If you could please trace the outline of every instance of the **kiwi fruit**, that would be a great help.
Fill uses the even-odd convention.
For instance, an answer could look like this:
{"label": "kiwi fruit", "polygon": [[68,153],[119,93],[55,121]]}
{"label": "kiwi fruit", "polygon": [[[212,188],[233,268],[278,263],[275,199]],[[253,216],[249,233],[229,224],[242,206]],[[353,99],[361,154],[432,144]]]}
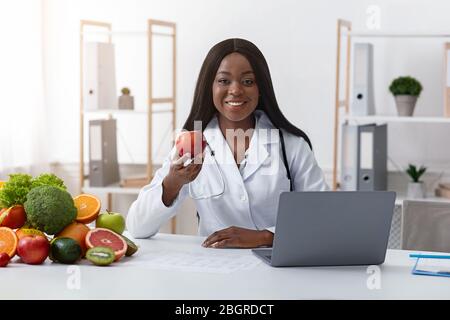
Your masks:
{"label": "kiwi fruit", "polygon": [[127,244],[127,250],[125,254],[125,256],[131,256],[138,251],[138,248],[136,244],[132,241],[123,235],[120,235],[125,241]]}
{"label": "kiwi fruit", "polygon": [[86,253],[86,258],[94,264],[100,266],[106,266],[112,263],[115,259],[115,254],[113,250],[111,248],[107,247],[93,247],[95,248],[90,248]]}

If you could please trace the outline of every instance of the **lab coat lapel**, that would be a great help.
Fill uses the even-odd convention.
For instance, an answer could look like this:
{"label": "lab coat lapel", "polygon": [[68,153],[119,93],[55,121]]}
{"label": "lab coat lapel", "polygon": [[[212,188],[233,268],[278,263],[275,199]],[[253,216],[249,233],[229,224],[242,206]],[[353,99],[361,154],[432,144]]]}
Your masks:
{"label": "lab coat lapel", "polygon": [[269,158],[269,154],[267,150],[267,146],[262,136],[265,132],[258,129],[254,131],[252,138],[250,142],[247,159],[246,158],[247,163],[243,173],[243,179],[244,181],[249,177],[262,166],[265,161]]}
{"label": "lab coat lapel", "polygon": [[244,182],[247,179],[260,168],[263,164],[268,163],[272,160],[268,149],[271,144],[277,143],[279,139],[278,132],[274,127],[266,115],[262,112],[258,112],[257,115],[258,115],[254,133],[250,143],[249,150],[247,158],[247,164],[243,174],[243,178]]}

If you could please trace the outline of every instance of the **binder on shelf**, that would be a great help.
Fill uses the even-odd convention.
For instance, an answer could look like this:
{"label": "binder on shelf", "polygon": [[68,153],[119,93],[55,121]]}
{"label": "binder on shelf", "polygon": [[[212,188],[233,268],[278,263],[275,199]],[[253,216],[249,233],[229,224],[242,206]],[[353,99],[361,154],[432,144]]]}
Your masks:
{"label": "binder on shelf", "polygon": [[374,95],[373,74],[373,45],[369,43],[355,43],[354,45],[353,84],[351,110],[350,111],[353,116],[360,116],[375,115]]}
{"label": "binder on shelf", "polygon": [[89,121],[89,185],[93,187],[104,187],[116,183],[120,181],[119,169],[117,157],[116,124],[116,119],[106,119],[104,120],[93,120]]}
{"label": "binder on shelf", "polygon": [[387,190],[387,125],[378,125],[374,124],[358,125],[343,124],[342,129],[341,190],[346,191],[362,191]]}
{"label": "binder on shelf", "polygon": [[118,102],[116,90],[115,63],[115,56],[114,45],[111,43],[95,42],[88,42],[85,44],[84,57],[84,72],[85,76],[84,87],[84,106],[85,110],[114,109],[118,109]]}
{"label": "binder on shelf", "polygon": [[450,42],[449,44],[448,42],[444,44],[444,58],[445,62],[444,65],[445,69],[444,76],[445,74],[444,93],[444,116],[446,117],[450,117]]}

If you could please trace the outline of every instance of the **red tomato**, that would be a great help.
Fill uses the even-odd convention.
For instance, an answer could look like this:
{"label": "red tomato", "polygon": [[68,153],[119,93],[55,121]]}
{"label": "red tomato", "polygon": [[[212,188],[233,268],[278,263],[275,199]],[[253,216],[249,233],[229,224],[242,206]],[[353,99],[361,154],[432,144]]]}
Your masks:
{"label": "red tomato", "polygon": [[8,264],[10,260],[10,258],[8,254],[4,252],[2,253],[0,253],[0,267],[6,267]]}

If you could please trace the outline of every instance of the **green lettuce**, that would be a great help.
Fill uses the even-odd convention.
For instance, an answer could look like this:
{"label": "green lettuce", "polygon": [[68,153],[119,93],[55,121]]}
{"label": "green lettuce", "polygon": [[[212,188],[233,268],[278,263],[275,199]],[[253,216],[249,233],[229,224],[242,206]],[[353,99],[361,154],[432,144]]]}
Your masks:
{"label": "green lettuce", "polygon": [[6,208],[10,207],[14,205],[23,205],[27,199],[27,194],[34,188],[46,185],[56,187],[64,191],[67,189],[62,179],[53,174],[45,173],[38,176],[34,178],[31,175],[20,173],[16,174],[10,174],[9,179],[0,190],[0,208]]}

